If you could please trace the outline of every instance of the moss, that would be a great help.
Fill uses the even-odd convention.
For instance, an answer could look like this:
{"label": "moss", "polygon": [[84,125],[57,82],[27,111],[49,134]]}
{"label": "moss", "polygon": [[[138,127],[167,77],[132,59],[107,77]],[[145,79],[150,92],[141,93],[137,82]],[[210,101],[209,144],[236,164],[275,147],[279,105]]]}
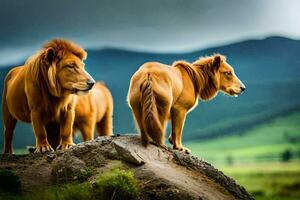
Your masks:
{"label": "moss", "polygon": [[0,192],[14,193],[18,193],[21,192],[21,181],[19,177],[13,170],[5,169],[0,169]]}
{"label": "moss", "polygon": [[60,186],[54,186],[49,188],[45,190],[39,190],[32,193],[26,194],[21,196],[21,195],[15,196],[9,195],[11,196],[5,196],[4,195],[5,199],[12,200],[42,200],[40,199],[47,200],[92,200],[91,185],[92,184],[86,183],[82,184],[68,184]]}
{"label": "moss", "polygon": [[27,194],[22,196],[18,196],[13,199],[14,200],[41,200],[39,199],[48,200],[54,200],[59,198],[57,198],[58,194],[58,189],[56,187],[50,188],[46,190],[42,190],[36,191],[32,193]]}
{"label": "moss", "polygon": [[89,183],[82,183],[84,184],[74,185],[64,185],[64,187],[60,189],[59,190],[59,194],[58,194],[56,199],[61,200],[87,200],[92,199],[91,186],[91,184]]}
{"label": "moss", "polygon": [[117,200],[121,199],[124,200],[133,200],[138,198],[138,191],[137,184],[131,171],[127,171],[116,168],[108,172],[104,173],[97,178],[96,182],[92,184],[88,182],[83,183],[79,184],[69,184],[59,185],[53,186],[45,190],[41,190],[21,196],[22,195],[14,196],[5,196],[5,199],[20,200],[41,200],[39,199],[48,200],[98,200],[104,200],[108,199]]}
{"label": "moss", "polygon": [[116,168],[111,171],[112,172],[107,172],[98,177],[96,181],[93,185],[93,192],[95,199],[113,199],[117,200],[120,199],[124,200],[129,199],[137,199],[138,195],[137,183],[136,182],[133,174],[131,171],[127,171]]}

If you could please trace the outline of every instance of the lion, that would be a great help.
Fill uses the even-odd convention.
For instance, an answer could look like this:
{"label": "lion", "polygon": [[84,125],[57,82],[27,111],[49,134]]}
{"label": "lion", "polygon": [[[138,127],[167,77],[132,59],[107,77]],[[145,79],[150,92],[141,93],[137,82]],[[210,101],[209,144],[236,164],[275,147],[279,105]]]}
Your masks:
{"label": "lion", "polygon": [[130,81],[127,101],[132,111],[138,129],[141,135],[142,144],[146,147],[150,141],[157,145],[164,145],[164,138],[167,121],[171,120],[171,133],[169,137],[169,142],[173,145],[173,149],[179,150],[189,154],[191,151],[182,145],[182,132],[187,113],[196,107],[199,99],[205,101],[211,100],[221,91],[231,96],[236,96],[240,94],[245,90],[245,86],[236,75],[232,66],[228,64],[224,55],[218,54],[207,57],[201,57],[193,63],[189,63],[184,61],[178,61],[173,63],[171,67],[162,63],[154,62],[149,62],[144,64],[135,72]]}
{"label": "lion", "polygon": [[84,61],[88,54],[78,45],[70,41],[62,39],[54,39],[44,45],[42,49],[28,59],[24,65],[11,69],[6,76],[4,83],[4,87],[2,101],[2,106],[5,141],[4,142],[4,153],[13,153],[12,138],[17,121],[27,122],[32,124],[35,136],[36,144],[35,153],[54,151],[47,140],[46,125],[54,121],[60,122],[60,141],[57,149],[67,149],[74,145],[72,136],[75,114],[76,96],[85,94],[92,88],[95,83],[94,79],[84,69]]}
{"label": "lion", "polygon": [[[111,136],[113,133],[113,99],[111,94],[109,90],[103,82],[97,82],[87,95],[79,96],[77,98],[75,109],[75,118],[73,128],[73,135],[74,137],[77,129],[81,132],[83,141],[88,141],[94,139],[95,126],[98,137],[99,136]],[[59,124],[56,122],[47,124],[46,128],[47,132],[52,133],[47,135],[47,139],[52,147],[55,148],[59,145],[60,138],[59,133]],[[30,153],[32,150],[30,148]]]}
{"label": "lion", "polygon": [[89,93],[88,95],[82,96],[79,97],[75,108],[75,115],[74,130],[79,129],[82,134],[83,141],[93,140],[94,136],[94,131],[96,126],[96,131],[98,136],[109,136],[113,134],[113,99],[111,94],[109,90],[103,82],[97,82]]}

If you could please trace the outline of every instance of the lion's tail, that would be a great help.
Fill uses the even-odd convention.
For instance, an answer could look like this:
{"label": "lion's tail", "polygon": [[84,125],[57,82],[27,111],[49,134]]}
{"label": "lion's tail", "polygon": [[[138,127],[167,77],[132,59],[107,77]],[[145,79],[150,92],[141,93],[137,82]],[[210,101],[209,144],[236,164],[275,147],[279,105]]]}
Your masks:
{"label": "lion's tail", "polygon": [[151,76],[149,72],[146,79],[143,83],[140,88],[141,93],[142,115],[142,121],[144,129],[144,132],[141,132],[142,143],[145,147],[149,142],[149,138],[150,139],[157,144],[161,145],[163,142],[164,137],[163,134],[163,129],[158,116],[158,110],[153,89],[153,81]]}

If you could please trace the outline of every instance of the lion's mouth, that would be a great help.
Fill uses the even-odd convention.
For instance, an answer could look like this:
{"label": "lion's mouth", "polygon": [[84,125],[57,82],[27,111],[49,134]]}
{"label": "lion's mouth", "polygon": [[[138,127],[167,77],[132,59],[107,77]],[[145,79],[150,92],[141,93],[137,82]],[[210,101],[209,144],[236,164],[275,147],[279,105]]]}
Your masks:
{"label": "lion's mouth", "polygon": [[75,88],[74,91],[75,89],[75,93],[78,92],[87,92],[91,89],[90,88],[80,89]]}
{"label": "lion's mouth", "polygon": [[93,84],[89,84],[88,82],[78,82],[73,84],[72,85],[72,89],[73,87],[72,92],[74,93],[83,92],[87,92],[92,89],[92,88],[94,84],[94,81]]}
{"label": "lion's mouth", "polygon": [[230,89],[228,93],[229,93],[229,95],[234,97],[238,97],[238,94],[239,96],[242,92],[243,91],[237,92],[232,89]]}
{"label": "lion's mouth", "polygon": [[90,89],[75,89],[74,92],[74,94],[76,94],[80,96],[85,95],[89,93]]}
{"label": "lion's mouth", "polygon": [[89,92],[90,88],[83,88],[85,89],[78,88],[74,88],[70,90],[72,94],[87,94]]}

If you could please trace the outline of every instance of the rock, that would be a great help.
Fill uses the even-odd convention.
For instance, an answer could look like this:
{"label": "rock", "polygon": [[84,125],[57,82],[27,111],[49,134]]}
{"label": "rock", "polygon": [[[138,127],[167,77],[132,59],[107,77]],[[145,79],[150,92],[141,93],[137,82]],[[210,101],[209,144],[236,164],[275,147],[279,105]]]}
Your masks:
{"label": "rock", "polygon": [[[244,200],[253,199],[251,196],[243,187],[236,184],[234,180],[228,177],[208,163],[197,158],[166,147],[162,148],[149,144],[147,148],[142,146],[138,135],[123,135],[116,137],[99,137],[92,141],[81,143],[65,151],[58,151],[53,153],[6,156],[2,156],[0,160],[0,168],[5,168],[9,167],[15,170],[17,174],[21,177],[22,187],[25,191],[34,191],[35,186],[43,187],[47,187],[58,182],[61,183],[72,182],[93,181],[98,174],[109,170],[117,166],[128,170],[132,170],[138,182],[141,195],[140,199],[202,199],[209,200],[220,199],[225,200],[240,199]],[[39,173],[39,180],[35,177]]]}
{"label": "rock", "polygon": [[237,185],[233,179],[224,175],[223,172],[220,171],[216,169],[208,163],[200,160],[195,157],[184,154],[178,152],[174,152],[176,160],[177,160],[179,164],[191,169],[202,173],[209,177],[217,182],[232,193],[233,194],[240,199],[249,199],[249,196],[244,187]]}
{"label": "rock", "polygon": [[76,157],[67,153],[53,160],[51,175],[52,173],[53,182],[58,183],[78,182],[82,182],[86,180],[88,177],[88,170],[86,165],[84,161],[81,160]]}
{"label": "rock", "polygon": [[115,148],[118,153],[118,154],[123,161],[131,163],[138,165],[141,165],[145,163],[143,159],[140,156],[137,149],[133,149],[129,147],[126,143],[123,143],[119,141],[114,141],[113,143]]}

